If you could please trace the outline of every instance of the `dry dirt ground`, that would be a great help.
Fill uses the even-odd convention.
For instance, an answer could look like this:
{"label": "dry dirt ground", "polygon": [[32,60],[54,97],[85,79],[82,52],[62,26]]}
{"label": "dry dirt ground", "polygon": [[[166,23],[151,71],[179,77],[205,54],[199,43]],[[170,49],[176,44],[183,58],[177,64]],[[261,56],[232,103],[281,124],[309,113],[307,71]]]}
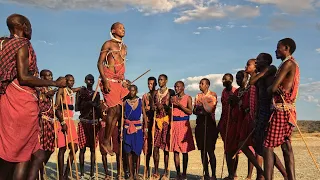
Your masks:
{"label": "dry dirt ground", "polygon": [[[304,143],[299,135],[294,135],[292,139],[293,148],[294,148],[296,171],[297,180],[320,180],[320,174],[317,170],[311,158],[308,153],[307,149]],[[200,154],[199,150],[196,150],[189,153],[189,157],[188,172],[187,178],[192,180],[201,179],[202,169]],[[318,163],[320,163],[320,133],[310,133],[308,134],[304,134],[307,143],[310,149]],[[223,156],[223,144],[221,140],[222,139],[218,139],[215,152],[217,159],[217,176],[219,179],[221,175]],[[56,165],[57,159],[54,153],[46,167],[46,170],[48,179],[56,179]],[[239,180],[246,178],[247,172],[247,159],[242,153],[240,157],[238,169],[238,174]],[[86,179],[89,179],[89,166],[90,152],[88,148],[86,152],[85,163],[85,175]],[[101,156],[97,148],[97,156],[99,171],[99,179],[103,179],[104,175],[103,171],[104,172],[101,159]],[[170,161],[171,177],[174,178],[176,174],[175,173],[175,168],[173,162],[172,153],[170,153]],[[280,173],[275,168],[274,175],[274,179],[279,180],[283,179]],[[145,156],[141,155],[141,164],[140,173],[144,172],[143,171],[144,163],[144,157]],[[283,161],[281,149],[277,148],[275,151]],[[160,168],[162,168],[160,172],[161,174],[163,171],[163,154],[161,154]],[[225,164],[223,177],[227,176],[227,170]],[[115,167],[115,159],[116,158],[112,157],[113,167]],[[75,168],[73,168],[73,177],[75,177]],[[256,175],[254,171],[252,179],[254,179]],[[153,167],[153,162],[151,159],[151,164]],[[77,154],[77,161],[78,159],[78,152]],[[110,162],[110,155],[108,161]],[[114,170],[114,175],[116,173]]]}

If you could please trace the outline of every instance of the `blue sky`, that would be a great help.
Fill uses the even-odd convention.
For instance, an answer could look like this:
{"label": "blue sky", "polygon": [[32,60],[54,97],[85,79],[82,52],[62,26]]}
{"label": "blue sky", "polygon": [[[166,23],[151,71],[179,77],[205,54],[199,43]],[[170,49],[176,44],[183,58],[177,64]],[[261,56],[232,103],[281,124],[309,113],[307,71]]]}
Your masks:
{"label": "blue sky", "polygon": [[[276,67],[281,63],[275,57],[274,52],[278,40],[287,37],[293,38],[297,44],[297,49],[294,55],[300,64],[301,72],[301,86],[297,103],[298,119],[318,120],[320,111],[320,77],[319,72],[320,44],[318,38],[320,34],[320,10],[320,0],[235,0],[231,1],[213,0],[95,0],[88,1],[82,0],[60,1],[56,0],[0,0],[0,35],[9,35],[6,25],[6,17],[13,13],[23,14],[29,18],[32,24],[33,32],[32,42],[38,58],[38,65],[40,69],[47,68],[52,70],[55,78],[70,73],[74,75],[76,80],[75,86],[82,86],[85,75],[92,73],[97,79],[98,73],[96,64],[101,46],[109,37],[110,26],[117,21],[124,23],[126,30],[126,36],[124,40],[128,47],[128,57],[126,78],[132,80],[147,70],[152,69],[148,74],[136,82],[141,94],[147,91],[147,76],[157,76],[163,72],[169,76],[168,86],[172,88],[175,81],[183,79],[186,84],[187,93],[193,96],[198,92],[198,82],[203,77],[208,77],[212,83],[211,89],[220,96],[222,91],[221,80],[223,74],[229,72],[234,74],[238,70],[244,67],[247,60],[255,57],[261,52],[266,52],[272,54]],[[216,117],[219,118],[221,111],[219,102]]]}

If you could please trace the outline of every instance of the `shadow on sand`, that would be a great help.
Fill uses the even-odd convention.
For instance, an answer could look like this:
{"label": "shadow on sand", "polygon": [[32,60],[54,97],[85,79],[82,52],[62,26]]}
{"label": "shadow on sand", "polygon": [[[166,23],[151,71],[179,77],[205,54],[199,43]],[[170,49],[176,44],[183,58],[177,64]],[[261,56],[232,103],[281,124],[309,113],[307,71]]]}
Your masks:
{"label": "shadow on sand", "polygon": [[[56,180],[57,178],[57,167],[56,163],[48,162],[46,166],[46,170],[47,178],[49,180]],[[98,163],[98,175],[99,179],[100,179],[105,177],[105,171],[102,163]],[[90,164],[87,162],[85,162],[84,170],[85,174],[85,178],[88,179],[90,176]],[[111,165],[112,164],[108,163],[108,167],[109,169],[108,171],[111,175],[111,172],[113,172],[113,176],[115,179],[117,171],[116,170],[116,162],[114,162],[112,163],[113,171],[111,171]],[[187,179],[194,180],[198,180],[202,178],[201,176],[192,174],[187,174]],[[169,179],[175,179],[176,175],[177,175],[175,171],[171,170],[171,178]],[[76,173],[74,165],[72,168],[73,172],[72,175],[73,179],[76,179]],[[139,173],[142,175],[143,174],[144,166],[142,165],[141,164]],[[164,172],[164,169],[159,169],[161,176]],[[221,180],[219,177],[218,180]],[[80,171],[79,167],[78,170]]]}

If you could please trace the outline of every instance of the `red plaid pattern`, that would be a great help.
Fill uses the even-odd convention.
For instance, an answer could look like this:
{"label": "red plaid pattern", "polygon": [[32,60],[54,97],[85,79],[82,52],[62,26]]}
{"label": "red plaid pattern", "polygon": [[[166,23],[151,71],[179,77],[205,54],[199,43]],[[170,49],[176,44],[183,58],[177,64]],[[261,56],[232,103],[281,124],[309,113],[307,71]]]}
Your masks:
{"label": "red plaid pattern", "polygon": [[[286,141],[290,140],[290,137],[292,133],[294,127],[292,123],[289,122],[296,122],[296,109],[294,108],[291,109],[275,107],[275,108],[272,115],[271,116],[271,121],[268,128],[267,135],[267,136],[264,142],[264,146],[267,147],[277,147],[281,145]],[[291,105],[295,103],[298,92],[300,79],[300,72],[299,67],[297,63],[292,56],[291,58],[286,61],[291,61],[295,63],[296,65],[296,70],[293,84],[292,88],[290,92],[285,92],[283,88],[282,86],[279,87],[284,93],[283,97],[285,102],[285,104],[284,103],[280,95],[276,95],[273,97],[274,103],[282,103],[283,106],[286,104]],[[279,72],[281,68],[281,66],[278,71]]]}
{"label": "red plaid pattern", "polygon": [[[50,151],[53,152],[55,147],[54,143],[55,137],[54,126],[53,122],[42,118],[40,118],[40,141],[41,149],[46,151]],[[47,116],[49,118],[53,119],[54,117],[54,113],[52,105],[52,99],[48,98],[44,98],[41,96],[40,95],[39,102],[40,114],[43,115]],[[42,94],[48,92],[48,88],[44,87],[39,87],[41,88],[37,88],[37,91],[41,92],[39,93]]]}
{"label": "red plaid pattern", "polygon": [[[29,51],[29,73],[32,75],[36,74],[38,71],[36,60],[36,55],[34,51],[30,41],[28,39],[24,38],[18,38],[10,37],[8,42],[5,43],[2,50],[0,50],[0,94],[4,94],[8,84],[15,79],[17,75],[16,58],[15,58],[17,53],[19,49],[26,45],[28,45]],[[1,40],[4,38],[0,39]]]}
{"label": "red plaid pattern", "polygon": [[249,101],[250,105],[249,109],[250,107],[250,117],[253,122],[256,116],[256,114],[257,108],[256,110],[257,104],[257,91],[256,86],[252,85],[251,87],[250,85],[249,93],[250,93],[249,97],[250,95],[250,99]]}
{"label": "red plaid pattern", "polygon": [[[52,105],[52,99],[47,97],[48,98],[44,98],[40,95],[39,102],[39,106],[41,114],[48,116],[50,118],[54,118],[54,113]],[[44,93],[48,92],[49,89],[46,87],[40,87],[35,89],[41,93],[39,94],[44,94]]]}
{"label": "red plaid pattern", "polygon": [[[228,116],[229,108],[228,100],[230,96],[234,95],[234,93],[236,89],[235,87],[232,87],[232,90],[228,92],[225,88],[222,92],[221,99],[222,107],[222,111],[219,123],[218,124],[218,128],[221,135],[222,140],[225,141],[227,125]],[[229,126],[228,128],[230,127],[230,123],[229,121]],[[229,129],[228,129],[228,131],[231,130]]]}
{"label": "red plaid pattern", "polygon": [[168,133],[169,131],[169,124],[165,122],[163,124],[162,131],[160,131],[160,129],[156,127],[155,129],[154,140],[154,146],[159,148],[163,150],[168,150],[169,148],[170,134]]}
{"label": "red plaid pattern", "polygon": [[47,151],[54,152],[55,148],[55,138],[54,123],[50,121],[42,119],[40,119],[40,148],[45,151]]}
{"label": "red plaid pattern", "polygon": [[94,145],[94,130],[93,125],[92,123],[88,123],[82,122],[80,121],[78,124],[78,132],[79,148],[82,149],[86,147],[90,147],[90,148],[95,146],[96,148],[98,144],[98,134],[100,125],[96,125],[96,132],[95,130],[96,136],[96,141]]}

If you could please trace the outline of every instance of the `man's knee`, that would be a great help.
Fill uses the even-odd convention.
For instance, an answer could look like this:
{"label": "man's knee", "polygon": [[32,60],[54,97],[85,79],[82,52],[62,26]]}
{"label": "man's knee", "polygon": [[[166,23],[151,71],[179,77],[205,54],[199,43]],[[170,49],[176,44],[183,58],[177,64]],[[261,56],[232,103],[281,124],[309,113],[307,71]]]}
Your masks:
{"label": "man's knee", "polygon": [[287,154],[292,152],[292,147],[290,141],[286,141],[285,143],[281,145],[281,146],[283,153],[286,153]]}
{"label": "man's knee", "polygon": [[75,154],[78,150],[78,148],[77,144],[74,144],[74,148]]}

